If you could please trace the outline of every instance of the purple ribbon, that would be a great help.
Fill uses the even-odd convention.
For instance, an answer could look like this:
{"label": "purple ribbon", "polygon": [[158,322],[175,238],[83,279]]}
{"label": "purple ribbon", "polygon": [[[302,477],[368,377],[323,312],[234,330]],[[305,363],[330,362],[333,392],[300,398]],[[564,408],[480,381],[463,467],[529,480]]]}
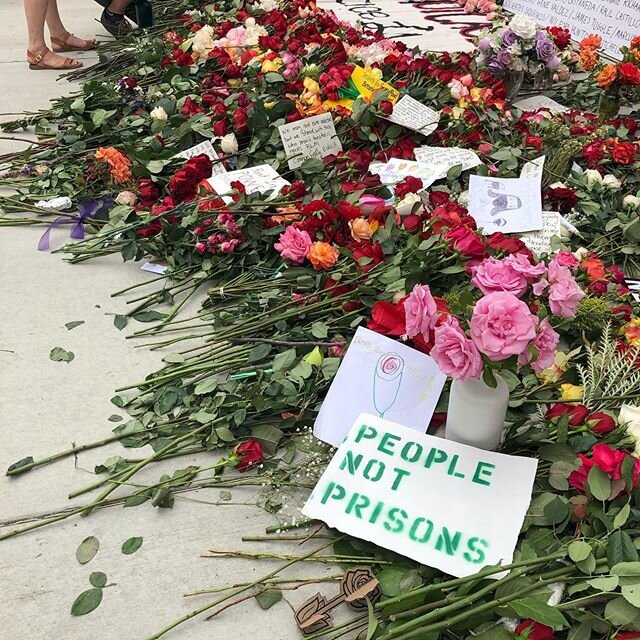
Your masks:
{"label": "purple ribbon", "polygon": [[41,237],[37,247],[38,251],[48,251],[50,248],[50,236],[52,231],[64,223],[71,222],[75,223],[72,228],[70,234],[70,238],[80,240],[85,237],[84,224],[87,219],[95,216],[113,205],[114,201],[108,197],[103,198],[92,199],[81,202],[78,206],[79,215],[60,216],[53,221],[45,231]]}

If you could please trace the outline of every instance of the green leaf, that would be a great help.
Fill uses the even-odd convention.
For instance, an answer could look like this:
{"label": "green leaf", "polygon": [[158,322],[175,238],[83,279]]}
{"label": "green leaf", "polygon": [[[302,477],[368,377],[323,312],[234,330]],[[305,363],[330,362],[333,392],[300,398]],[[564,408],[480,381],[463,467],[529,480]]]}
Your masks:
{"label": "green leaf", "polygon": [[570,628],[567,638],[567,640],[591,640],[592,632],[592,624],[589,622],[584,622]]}
{"label": "green leaf", "polygon": [[283,432],[278,428],[272,425],[259,425],[252,430],[251,437],[260,442],[264,450],[268,454],[274,454],[276,451],[279,443],[283,436]]}
{"label": "green leaf", "polygon": [[610,569],[610,573],[614,576],[617,576],[619,581],[620,585],[625,586],[640,585],[640,562],[630,561],[632,562],[621,562],[616,564]]}
{"label": "green leaf", "polygon": [[264,610],[270,609],[274,605],[279,602],[282,598],[282,591],[278,589],[267,589],[256,594],[255,598],[261,608]]}
{"label": "green leaf", "polygon": [[624,562],[634,562],[638,561],[638,552],[634,545],[630,536],[625,531],[617,530],[610,535],[607,547],[607,558],[610,568]]}
{"label": "green leaf", "polygon": [[401,593],[401,582],[407,571],[403,568],[398,566],[390,566],[382,570],[377,576],[383,594],[388,597],[395,597]]}
{"label": "green leaf", "polygon": [[625,600],[634,606],[640,609],[640,585],[634,585],[630,586],[622,586],[621,591],[622,595]]}
{"label": "green leaf", "polygon": [[165,319],[167,315],[156,311],[145,311],[134,314],[133,317],[134,319],[140,322],[152,322]]}
{"label": "green leaf", "polygon": [[247,363],[252,363],[259,362],[265,359],[269,354],[272,350],[272,345],[266,344],[258,344],[253,347],[249,353],[247,360]]}
{"label": "green leaf", "polygon": [[217,388],[218,382],[214,379],[209,379],[201,382],[195,387],[194,391],[194,395],[201,395],[209,393]]}
{"label": "green leaf", "polygon": [[69,363],[75,358],[75,354],[60,347],[56,347],[51,350],[49,357],[51,361],[59,361]]}
{"label": "green leaf", "polygon": [[629,517],[631,509],[629,503],[626,503],[616,515],[614,519],[614,524],[613,522],[615,528],[620,528],[625,524]]}
{"label": "green leaf", "polygon": [[272,367],[274,371],[279,371],[283,369],[288,369],[293,363],[296,359],[296,352],[294,348],[292,348],[276,355],[273,361]]}
{"label": "green leaf", "polygon": [[579,562],[587,559],[592,552],[591,546],[587,543],[583,541],[575,541],[570,543],[568,547],[568,552],[571,559],[575,562]]}
{"label": "green leaf", "polygon": [[72,330],[77,327],[85,323],[85,321],[70,321],[72,322],[65,323],[65,328],[66,326],[67,330]]}
{"label": "green leaf", "polygon": [[587,480],[587,485],[594,498],[601,501],[607,500],[611,492],[611,482],[609,476],[596,465],[594,465],[589,472]]}
{"label": "green leaf", "polygon": [[125,328],[128,322],[128,318],[126,316],[117,314],[114,317],[113,325],[120,331]]}
{"label": "green leaf", "polygon": [[112,414],[108,419],[109,422],[121,422],[123,419],[123,417],[117,414]]}
{"label": "green leaf", "polygon": [[130,555],[136,552],[142,545],[143,541],[143,537],[132,537],[124,542],[121,549],[122,553],[126,555]]}
{"label": "green leaf", "polygon": [[15,472],[24,467],[29,465],[34,462],[34,458],[32,456],[28,456],[10,465],[7,470],[7,475],[10,475]]}
{"label": "green leaf", "polygon": [[366,599],[367,606],[368,612],[368,621],[367,632],[365,640],[372,640],[373,637],[378,627],[378,621],[374,613],[374,610],[371,602],[368,597]]}
{"label": "green leaf", "polygon": [[74,602],[71,609],[71,615],[78,616],[84,615],[91,612],[99,606],[102,600],[103,592],[101,588],[92,588],[81,593]]}
{"label": "green leaf", "polygon": [[179,364],[185,362],[185,356],[180,353],[169,353],[163,357],[163,361],[174,364]]}
{"label": "green leaf", "polygon": [[311,332],[314,337],[318,339],[322,339],[327,338],[328,334],[328,328],[326,324],[319,321],[317,321],[312,324],[311,328]]}
{"label": "green leaf", "polygon": [[153,174],[157,174],[161,173],[166,165],[170,163],[170,160],[160,160],[156,159],[149,161],[146,165],[146,167],[149,172]]}
{"label": "green leaf", "polygon": [[535,497],[532,501],[526,517],[535,526],[547,526],[561,523],[568,515],[569,511],[568,500],[562,496],[549,492],[545,492]]}
{"label": "green leaf", "polygon": [[605,576],[594,578],[586,581],[593,588],[603,592],[609,592],[615,590],[617,587],[619,582],[618,577],[614,575],[615,576]]}
{"label": "green leaf", "polygon": [[635,627],[640,624],[640,610],[621,597],[608,602],[605,608],[604,616],[606,620],[615,626],[625,626],[632,625]]}
{"label": "green leaf", "polygon": [[105,573],[101,572],[93,572],[90,576],[89,581],[94,587],[101,588],[105,586],[107,581],[107,577]]}
{"label": "green leaf", "polygon": [[98,539],[92,536],[85,538],[76,550],[76,558],[80,564],[86,564],[95,556],[99,549],[100,544]]}
{"label": "green leaf", "polygon": [[534,597],[528,597],[510,603],[510,607],[522,618],[529,618],[543,624],[553,627],[563,627],[567,625],[567,621],[559,610]]}

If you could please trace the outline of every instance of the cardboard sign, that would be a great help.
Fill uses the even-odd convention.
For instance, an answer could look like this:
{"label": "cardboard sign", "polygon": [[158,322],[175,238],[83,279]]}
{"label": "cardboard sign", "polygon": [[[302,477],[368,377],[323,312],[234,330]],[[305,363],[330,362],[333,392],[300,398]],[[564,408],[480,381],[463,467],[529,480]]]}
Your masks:
{"label": "cardboard sign", "polygon": [[248,194],[255,193],[261,193],[272,191],[274,196],[277,195],[282,188],[290,183],[279,175],[270,165],[264,164],[233,171],[211,177],[207,181],[217,194],[221,195],[226,202],[231,202],[231,197],[223,195],[232,191],[231,183],[237,181],[243,184]]}
{"label": "cardboard sign", "polygon": [[544,26],[557,26],[569,29],[574,40],[578,42],[588,35],[594,33],[600,35],[603,40],[602,50],[608,55],[619,60],[623,58],[619,50],[620,46],[627,46],[632,38],[638,34],[640,23],[639,7],[635,0],[627,0],[623,3],[619,0],[564,0],[560,2],[552,0],[505,0],[503,8],[515,14],[524,14]]}
{"label": "cardboard sign", "polygon": [[416,100],[409,95],[405,95],[395,104],[391,115],[386,118],[387,120],[425,135],[429,135],[436,130],[440,118],[439,113]]}
{"label": "cardboard sign", "polygon": [[523,234],[519,237],[531,251],[538,256],[544,253],[550,253],[552,249],[551,241],[554,236],[560,237],[561,231],[561,222],[559,213],[555,212],[543,212],[542,215],[543,228],[538,231]]}
{"label": "cardboard sign", "polygon": [[498,178],[478,176],[470,176],[468,211],[486,236],[497,231],[505,233],[516,233],[534,231],[542,229],[542,212],[540,178]]}
{"label": "cardboard sign", "polygon": [[393,422],[363,413],[355,420],[346,440],[337,451],[301,512],[307,517],[324,521],[327,525],[458,577],[474,574],[484,566],[510,563],[530,500],[538,460],[485,451],[436,437],[424,435]]}
{"label": "cardboard sign", "polygon": [[446,177],[448,170],[455,166],[461,165],[462,170],[467,170],[482,164],[481,160],[473,151],[458,147],[437,147],[423,146],[415,149],[414,154],[418,162],[427,165],[436,170],[438,179]]}
{"label": "cardboard sign", "polygon": [[219,158],[210,140],[206,140],[192,147],[177,154],[173,157],[179,157],[187,160],[199,155],[206,155],[213,161],[212,172],[212,176],[227,173],[223,163],[218,161]]}
{"label": "cardboard sign", "polygon": [[429,424],[446,379],[432,358],[401,343],[364,328],[359,327],[346,353],[320,410],[314,425],[314,436],[335,446],[340,445],[358,415],[364,412],[399,421],[411,428],[424,433]]}
{"label": "cardboard sign", "polygon": [[329,112],[279,126],[278,129],[288,160],[289,169],[297,169],[307,158],[323,158],[328,155],[340,153],[343,149],[340,141],[337,136],[333,118]]}
{"label": "cardboard sign", "polygon": [[568,111],[569,109],[563,105],[548,97],[543,95],[536,95],[515,102],[513,106],[514,106],[524,111],[535,111],[539,109],[543,109],[548,111],[552,114],[562,113]]}

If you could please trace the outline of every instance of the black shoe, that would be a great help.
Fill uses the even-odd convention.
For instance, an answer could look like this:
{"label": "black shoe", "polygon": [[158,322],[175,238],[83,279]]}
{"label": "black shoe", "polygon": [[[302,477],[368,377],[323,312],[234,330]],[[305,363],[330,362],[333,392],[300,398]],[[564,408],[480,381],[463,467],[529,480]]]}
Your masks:
{"label": "black shoe", "polygon": [[133,31],[133,28],[124,15],[110,13],[105,9],[102,14],[100,21],[104,28],[113,36],[118,39],[124,37]]}
{"label": "black shoe", "polygon": [[[137,24],[137,13],[136,6],[135,2],[131,2],[125,10],[125,14],[128,19]],[[106,9],[111,3],[111,0],[95,0],[97,3]]]}

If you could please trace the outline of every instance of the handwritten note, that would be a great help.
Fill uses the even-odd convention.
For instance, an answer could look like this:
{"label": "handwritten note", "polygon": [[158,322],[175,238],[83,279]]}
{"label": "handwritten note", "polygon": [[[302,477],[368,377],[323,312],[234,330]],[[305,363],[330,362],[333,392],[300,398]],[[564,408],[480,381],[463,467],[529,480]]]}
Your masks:
{"label": "handwritten note", "polygon": [[528,162],[524,164],[521,170],[520,177],[523,178],[532,178],[536,179],[540,182],[542,178],[546,156],[540,156],[540,157]]}
{"label": "handwritten note", "polygon": [[303,515],[324,521],[327,525],[458,577],[468,576],[488,565],[510,564],[519,534],[529,505],[537,466],[537,459],[501,454],[422,434],[399,424],[373,415],[361,414],[353,422],[346,439],[334,456],[303,508]]}
{"label": "handwritten note", "polygon": [[414,154],[418,162],[427,165],[436,170],[438,179],[446,177],[448,170],[457,165],[461,165],[462,170],[467,170],[482,164],[481,160],[473,151],[458,147],[437,147],[423,146],[415,149]]}
{"label": "handwritten note", "polygon": [[559,213],[555,212],[542,212],[542,222],[543,226],[541,230],[522,234],[520,237],[527,247],[538,256],[552,251],[552,246],[551,241],[554,236],[560,237],[561,231],[561,222]]}
{"label": "handwritten note", "polygon": [[364,68],[357,65],[352,73],[351,80],[361,96],[370,97],[376,92],[382,90],[386,90],[389,95],[389,100],[394,104],[400,96],[399,91],[389,84],[378,78],[375,72],[368,68]]}
{"label": "handwritten note", "polygon": [[524,111],[535,111],[539,109],[546,110],[553,114],[562,113],[568,111],[569,108],[544,95],[536,95],[521,100],[514,103],[514,106]]}
{"label": "handwritten note", "polygon": [[194,146],[175,155],[174,157],[183,158],[187,160],[199,155],[206,155],[213,161],[212,172],[212,176],[227,173],[223,163],[218,161],[219,157],[212,144],[208,139]]}
{"label": "handwritten note", "polygon": [[395,158],[391,158],[384,167],[376,170],[383,184],[393,185],[399,182],[410,176],[420,178],[423,182],[423,187],[426,188],[436,180],[438,176],[438,171],[428,165],[413,161]]}
{"label": "handwritten note", "polygon": [[386,119],[394,123],[416,131],[425,135],[429,135],[435,131],[438,125],[439,119],[439,113],[416,100],[409,95],[405,95],[394,105],[393,112]]}
{"label": "handwritten note", "polygon": [[353,422],[362,411],[396,420],[417,431],[425,432],[428,426],[446,379],[432,358],[401,343],[364,328],[359,328],[354,337],[335,377],[314,424],[314,433],[318,438],[335,446],[342,442]]}
{"label": "handwritten note", "polygon": [[499,231],[506,233],[517,233],[542,230],[542,212],[540,182],[539,178],[498,178],[478,176],[471,176],[469,190],[469,213],[486,235]]}
{"label": "handwritten note", "polygon": [[307,158],[323,158],[328,155],[336,154],[342,151],[342,146],[337,136],[333,118],[329,112],[279,126],[278,129],[288,160],[289,169],[297,169]]}
{"label": "handwritten note", "polygon": [[243,184],[248,194],[257,193],[273,192],[272,197],[278,194],[282,188],[290,183],[279,175],[270,165],[264,164],[224,173],[220,175],[215,175],[207,180],[216,193],[222,196],[226,202],[232,201],[230,197],[225,195],[232,191],[231,183],[237,181]]}

